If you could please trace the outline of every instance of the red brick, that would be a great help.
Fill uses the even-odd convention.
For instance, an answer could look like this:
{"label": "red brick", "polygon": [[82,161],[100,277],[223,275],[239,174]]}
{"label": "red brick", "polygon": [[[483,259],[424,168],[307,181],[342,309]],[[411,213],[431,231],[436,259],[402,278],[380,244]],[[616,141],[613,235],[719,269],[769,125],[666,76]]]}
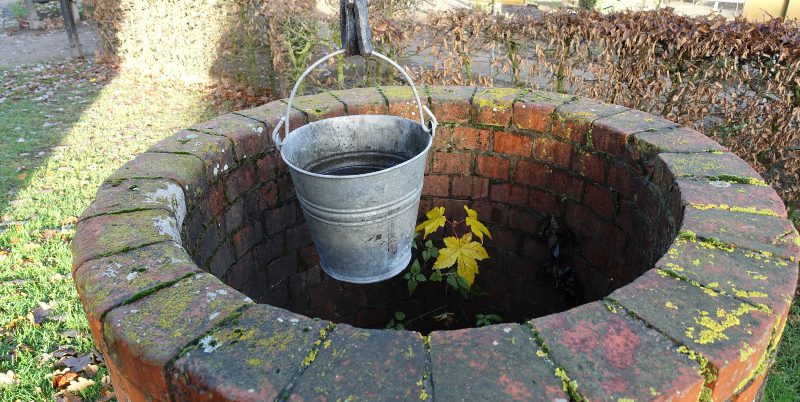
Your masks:
{"label": "red brick", "polygon": [[255,164],[251,163],[240,167],[234,171],[224,180],[226,190],[227,198],[232,201],[237,199],[256,185],[258,181],[258,177]]}
{"label": "red brick", "polygon": [[586,184],[583,204],[594,210],[602,217],[606,219],[610,219],[614,216],[616,208],[616,194],[609,190],[600,186],[593,184]]}
{"label": "red brick", "polygon": [[330,94],[345,104],[347,111],[349,115],[361,115],[384,114],[388,113],[386,102],[384,98],[377,89],[373,87],[367,88],[357,88],[344,90],[330,91]]}
{"label": "red brick", "polygon": [[437,128],[433,141],[432,146],[432,150],[436,151],[441,150],[445,150],[450,148],[451,142],[453,138],[454,127],[446,126],[441,126]]}
{"label": "red brick", "polygon": [[[515,251],[518,249],[520,236],[517,232],[507,229],[489,229],[492,235],[492,239],[486,239],[486,245],[499,248],[504,250]],[[491,257],[500,257],[492,255]]]}
{"label": "red brick", "polygon": [[543,160],[564,167],[569,167],[572,156],[572,148],[569,144],[546,137],[539,137],[534,141],[535,158]]}
{"label": "red brick", "polygon": [[478,217],[483,223],[499,226],[505,225],[509,211],[508,205],[495,203],[481,202],[474,202],[472,208],[478,213]]}
{"label": "red brick", "polygon": [[552,116],[555,111],[556,107],[561,106],[573,98],[569,95],[533,90],[514,103],[514,113],[513,117],[514,125],[519,128],[540,132],[549,132],[552,121]]}
{"label": "red brick", "polygon": [[472,112],[474,120],[479,124],[483,124],[503,127],[507,127],[511,124],[511,120],[513,112],[513,105],[516,99],[524,94],[522,89],[506,88],[479,88],[473,96],[472,105]]}
{"label": "red brick", "polygon": [[468,174],[471,169],[472,158],[470,154],[462,153],[455,153],[435,152],[433,158],[432,173],[439,174]]}
{"label": "red brick", "polygon": [[452,178],[452,184],[451,195],[457,197],[470,197],[474,199],[481,199],[489,197],[489,180],[485,178],[466,176],[456,176]]}
{"label": "red brick", "polygon": [[509,184],[496,184],[490,186],[490,200],[493,201],[507,204],[521,207],[525,207],[528,205],[529,191],[527,188],[518,186],[513,186]]}
{"label": "red brick", "polygon": [[515,209],[511,209],[509,215],[509,226],[513,229],[519,230],[529,234],[537,234],[541,223],[541,217],[533,215],[533,214]]}
{"label": "red brick", "polygon": [[244,227],[235,233],[233,235],[232,239],[237,258],[241,257],[250,250],[254,246],[263,240],[263,232],[259,225],[250,225]]}
{"label": "red brick", "polygon": [[470,108],[469,101],[476,90],[474,87],[454,86],[429,86],[428,90],[431,102],[431,109],[436,116],[440,123],[445,122],[449,122],[464,123],[468,122],[470,115]]}
{"label": "red brick", "polygon": [[258,208],[263,211],[268,208],[272,208],[277,205],[278,197],[278,189],[276,184],[273,180],[264,184],[259,190],[258,204]]}
{"label": "red brick", "polygon": [[424,179],[423,195],[438,196],[443,196],[445,197],[449,195],[449,177],[444,175],[427,175]]}
{"label": "red brick", "polygon": [[527,157],[531,156],[531,150],[532,142],[530,137],[503,131],[499,131],[494,133],[494,151],[507,154]]}
{"label": "red brick", "polygon": [[563,205],[561,199],[556,195],[541,190],[531,189],[530,192],[529,203],[529,207],[535,211],[539,211],[544,214],[549,214],[559,216],[562,214],[562,207]]}
{"label": "red brick", "polygon": [[636,197],[641,186],[638,181],[642,180],[636,176],[621,163],[612,163],[609,168],[608,179],[608,184],[612,190],[620,193],[624,197],[628,199],[633,199]]}
{"label": "red brick", "polygon": [[545,178],[552,170],[546,165],[539,163],[532,162],[524,160],[520,160],[516,165],[516,168],[514,176],[514,182],[520,184],[524,184],[538,186],[546,185],[547,182]]}
{"label": "red brick", "polygon": [[285,165],[279,153],[276,152],[265,155],[257,161],[257,175],[260,181],[264,181],[271,180],[277,177],[279,165]]}
{"label": "red brick", "polygon": [[296,204],[292,203],[272,210],[266,211],[264,224],[268,235],[271,235],[277,233],[293,225],[297,220],[297,211]]}
{"label": "red brick", "polygon": [[601,272],[605,272],[609,257],[607,245],[602,245],[590,239],[586,239],[581,245],[581,254],[590,265]]}
{"label": "red brick", "polygon": [[522,253],[526,256],[535,258],[540,260],[546,258],[550,255],[547,245],[544,240],[537,238],[533,238],[529,237],[524,240],[523,249]]}
{"label": "red brick", "polygon": [[754,402],[758,400],[759,394],[762,390],[762,386],[764,385],[764,380],[766,379],[767,373],[764,373],[749,384],[745,389],[735,396],[733,398],[733,402]]}
{"label": "red brick", "polygon": [[573,153],[572,170],[580,175],[601,183],[605,183],[607,171],[605,158],[592,154],[579,151]]}
{"label": "red brick", "polygon": [[[412,91],[410,87],[406,86],[385,86],[378,88],[386,99],[388,103],[388,111],[389,115],[397,116],[407,118],[415,121],[419,121],[419,109]],[[428,105],[427,98],[421,90],[421,88],[417,88],[421,100],[423,105]],[[427,115],[425,119],[427,124]]]}
{"label": "red brick", "polygon": [[596,214],[586,207],[576,202],[570,201],[566,204],[565,213],[565,222],[571,227],[575,228],[585,236],[592,238],[594,238],[598,231],[598,229],[604,225]]}
{"label": "red brick", "polygon": [[223,186],[223,182],[219,182],[211,187],[208,192],[206,200],[207,204],[205,206],[207,210],[211,211],[214,217],[219,218],[222,212],[227,205],[227,203]]}
{"label": "red brick", "polygon": [[453,132],[453,143],[456,149],[461,149],[483,151],[488,150],[491,136],[490,130],[471,128],[472,127],[457,126]]}
{"label": "red brick", "polygon": [[476,173],[481,176],[487,177],[491,179],[508,180],[510,164],[509,160],[497,157],[486,156],[480,155],[477,159]]}

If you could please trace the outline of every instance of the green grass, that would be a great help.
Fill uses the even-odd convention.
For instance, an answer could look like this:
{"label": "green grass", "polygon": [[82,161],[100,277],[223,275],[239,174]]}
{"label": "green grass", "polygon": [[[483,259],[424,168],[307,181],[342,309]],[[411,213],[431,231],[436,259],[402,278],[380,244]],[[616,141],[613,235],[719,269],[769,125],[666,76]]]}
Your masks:
{"label": "green grass", "polygon": [[[101,181],[122,164],[157,141],[179,129],[209,118],[216,114],[205,99],[205,93],[181,87],[165,87],[145,79],[125,76],[116,77],[100,85],[95,79],[108,73],[87,63],[50,65],[43,68],[29,66],[12,70],[0,70],[0,216],[0,374],[12,370],[19,379],[18,383],[0,388],[0,401],[52,400],[55,390],[50,383],[54,359],[46,357],[61,345],[72,345],[81,354],[89,352],[93,346],[87,323],[71,280],[71,257],[69,243],[75,231],[75,219],[88,205]],[[54,303],[52,315],[59,318],[36,326],[23,317],[38,306],[40,302]],[[82,393],[87,400],[97,399],[102,388],[101,379],[106,372],[102,365],[93,385]],[[61,334],[68,330],[77,331],[78,337],[66,337]]]}

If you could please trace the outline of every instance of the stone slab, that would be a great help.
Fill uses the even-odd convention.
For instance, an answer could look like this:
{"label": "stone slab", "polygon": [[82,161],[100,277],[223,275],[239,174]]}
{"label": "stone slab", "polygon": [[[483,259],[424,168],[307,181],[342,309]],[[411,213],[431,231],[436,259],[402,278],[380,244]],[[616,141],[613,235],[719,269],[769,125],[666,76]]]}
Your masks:
{"label": "stone slab", "polygon": [[199,338],[246,304],[253,303],[250,299],[229,287],[210,274],[198,273],[134,302],[115,309],[107,314],[103,323],[105,341],[109,349],[109,357],[129,381],[137,385],[140,391],[154,400],[160,400],[169,395],[167,365],[186,346]]}
{"label": "stone slab", "polygon": [[212,180],[216,179],[221,174],[235,168],[236,162],[236,157],[232,141],[228,137],[217,135],[212,135],[193,131],[183,130],[153,145],[147,152],[177,153],[194,155],[202,161],[205,167],[205,176]]}
{"label": "stone slab", "polygon": [[160,209],[172,213],[175,217],[179,227],[183,225],[187,212],[186,200],[183,189],[174,182],[167,179],[132,179],[110,182],[105,182],[100,186],[92,203],[82,214],[79,220],[82,221],[95,216],[128,212],[150,209]]}
{"label": "stone slab", "polygon": [[456,123],[463,124],[468,122],[470,117],[470,101],[477,88],[466,86],[428,86],[425,88],[429,98],[432,111],[440,123]]}
{"label": "stone slab", "polygon": [[626,316],[622,311],[612,311],[600,302],[593,302],[564,312],[535,319],[531,323],[541,338],[551,359],[575,385],[579,394],[590,401],[650,400],[697,401],[702,390],[703,378],[697,372],[696,364],[676,351],[676,346],[667,339],[639,322]]}
{"label": "stone slab", "polygon": [[732,246],[759,252],[765,251],[796,262],[800,254],[800,237],[790,220],[766,215],[733,212],[716,209],[710,209],[702,210],[694,208],[687,208],[684,213],[681,231],[690,236],[693,234],[706,240],[715,239]]}
{"label": "stone slab", "polygon": [[423,378],[425,374],[426,350],[419,333],[407,331],[375,330],[356,328],[343,324],[337,325],[329,339],[323,342],[316,356],[308,361],[308,366],[303,374],[294,385],[292,392],[288,399],[302,401],[325,400],[373,400],[394,401],[423,400],[419,397],[423,391]]}
{"label": "stone slab", "polygon": [[273,306],[260,304],[251,306],[240,316],[220,327],[202,339],[200,343],[175,361],[173,372],[173,395],[176,400],[197,401],[262,401],[275,400],[294,377],[302,372],[304,362],[313,352],[314,348],[319,348],[329,322],[311,319]]}
{"label": "stone slab", "polygon": [[701,208],[712,207],[727,210],[732,210],[750,213],[771,214],[783,218],[788,216],[782,200],[770,186],[764,186],[734,183],[723,181],[713,181],[682,178],[676,180],[683,204]]}
{"label": "stone slab", "polygon": [[513,106],[513,118],[514,126],[521,129],[544,133],[549,131],[552,123],[554,113],[556,108],[577,98],[571,95],[562,94],[535,90],[531,90],[516,101]]}
{"label": "stone slab", "polygon": [[555,368],[545,360],[536,356],[537,347],[532,338],[532,334],[529,328],[516,324],[503,324],[493,326],[452,331],[437,331],[430,334],[430,349],[435,385],[433,399],[439,401],[462,401],[467,394],[471,400],[489,401],[493,400],[514,401],[554,401],[560,399],[565,401],[570,398],[562,389],[562,382],[554,374]]}
{"label": "stone slab", "polygon": [[472,119],[475,123],[494,126],[505,127],[510,127],[513,114],[513,104],[524,95],[527,91],[522,89],[510,88],[478,88],[473,95],[471,109]]}
{"label": "stone slab", "polygon": [[677,343],[702,356],[712,364],[714,380],[708,384],[715,399],[724,399],[733,394],[738,385],[755,371],[770,342],[772,331],[776,324],[776,317],[760,311],[754,306],[691,283],[662,274],[655,270],[650,270],[631,284],[616,291],[609,296],[637,316]]}
{"label": "stone slab", "polygon": [[169,212],[162,210],[146,210],[112,215],[103,215],[87,219],[78,223],[75,236],[72,243],[73,263],[73,271],[90,259],[107,256],[143,246],[166,241],[182,242],[176,220]]}
{"label": "stone slab", "polygon": [[163,153],[151,153],[147,152],[139,155],[116,171],[105,181],[114,184],[126,179],[166,178],[172,180],[183,189],[186,196],[187,206],[191,206],[203,190],[206,182],[205,168],[201,160],[192,155]]}

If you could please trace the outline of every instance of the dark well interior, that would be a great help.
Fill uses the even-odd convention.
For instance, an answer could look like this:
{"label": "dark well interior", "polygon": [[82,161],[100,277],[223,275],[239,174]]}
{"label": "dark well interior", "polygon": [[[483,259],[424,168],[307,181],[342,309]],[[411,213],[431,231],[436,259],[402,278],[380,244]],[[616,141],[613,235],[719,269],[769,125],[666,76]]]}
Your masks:
{"label": "dark well interior", "polygon": [[[475,314],[497,314],[506,322],[518,322],[553,313],[602,298],[650,269],[674,238],[681,213],[675,189],[660,189],[643,174],[640,166],[626,157],[603,154],[546,134],[518,132],[514,134],[533,140],[533,157],[522,157],[487,151],[480,141],[468,141],[474,136],[490,141],[499,134],[495,130],[464,127],[442,127],[439,132],[452,140],[431,150],[425,188],[420,206],[420,217],[433,206],[445,206],[449,217],[463,219],[465,203],[475,209],[494,237],[484,243],[491,258],[481,262],[475,285],[481,293],[466,301],[448,291],[448,310],[458,315],[454,328],[475,325]],[[192,206],[183,229],[184,244],[199,265],[258,302],[282,307],[300,314],[368,328],[384,328],[395,312],[402,311],[408,319],[428,313],[445,302],[444,284],[423,284],[410,296],[402,275],[381,283],[360,285],[338,282],[320,271],[316,252],[286,168],[279,155],[273,151],[235,167],[214,179]],[[410,327],[424,332],[443,327],[425,318]],[[543,236],[542,229],[552,216],[559,227],[555,237]],[[548,241],[558,243],[559,259],[553,258]]]}

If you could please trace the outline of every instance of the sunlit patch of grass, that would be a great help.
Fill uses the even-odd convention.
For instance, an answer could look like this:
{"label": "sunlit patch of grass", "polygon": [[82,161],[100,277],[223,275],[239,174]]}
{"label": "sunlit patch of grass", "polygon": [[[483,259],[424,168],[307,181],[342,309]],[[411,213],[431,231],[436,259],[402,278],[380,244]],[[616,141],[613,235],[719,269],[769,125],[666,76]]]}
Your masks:
{"label": "sunlit patch of grass", "polygon": [[[41,359],[62,345],[71,345],[81,354],[90,352],[93,346],[87,323],[71,280],[71,256],[69,244],[75,231],[75,219],[88,205],[102,180],[122,164],[160,139],[196,122],[210,118],[215,113],[208,105],[203,91],[177,86],[169,86],[135,76],[118,76],[105,83],[99,83],[96,76],[108,73],[87,63],[76,65],[53,65],[43,69],[33,66],[0,72],[3,81],[0,92],[0,159],[0,372],[13,371],[19,378],[18,383],[0,388],[0,401],[31,400],[51,400],[55,391],[47,374],[54,372],[53,359]],[[59,318],[37,326],[23,318],[40,304],[51,301],[54,305],[51,317]],[[105,369],[102,365],[95,385],[84,391],[83,397],[90,400],[98,398]],[[77,331],[78,337],[63,336],[66,330]]]}

